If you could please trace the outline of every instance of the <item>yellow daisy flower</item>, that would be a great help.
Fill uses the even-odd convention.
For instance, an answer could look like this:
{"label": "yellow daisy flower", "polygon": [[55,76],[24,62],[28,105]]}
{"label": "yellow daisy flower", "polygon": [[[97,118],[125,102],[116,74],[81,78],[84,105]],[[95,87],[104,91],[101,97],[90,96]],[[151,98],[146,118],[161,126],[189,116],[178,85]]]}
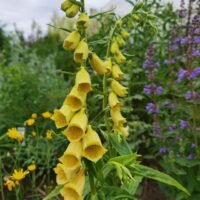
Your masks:
{"label": "yellow daisy flower", "polygon": [[53,114],[47,111],[45,112],[43,112],[42,115],[43,118],[50,118],[52,115]]}
{"label": "yellow daisy flower", "polygon": [[15,169],[11,177],[12,180],[15,181],[16,184],[19,184],[19,180],[20,181],[25,178],[28,173],[29,175],[29,171],[25,170],[27,171],[23,171],[23,169],[15,170],[17,169]]}

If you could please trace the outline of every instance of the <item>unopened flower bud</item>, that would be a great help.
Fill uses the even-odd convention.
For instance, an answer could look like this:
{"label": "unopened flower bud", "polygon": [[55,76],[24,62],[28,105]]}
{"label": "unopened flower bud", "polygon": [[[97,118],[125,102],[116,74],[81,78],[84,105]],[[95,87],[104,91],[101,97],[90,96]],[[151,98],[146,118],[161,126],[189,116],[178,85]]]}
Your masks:
{"label": "unopened flower bud", "polygon": [[70,18],[72,18],[77,15],[77,14],[79,10],[79,6],[74,4],[72,6],[66,10],[66,16]]}
{"label": "unopened flower bud", "polygon": [[64,12],[68,9],[73,5],[69,0],[65,0],[61,5],[61,10],[65,11]]}

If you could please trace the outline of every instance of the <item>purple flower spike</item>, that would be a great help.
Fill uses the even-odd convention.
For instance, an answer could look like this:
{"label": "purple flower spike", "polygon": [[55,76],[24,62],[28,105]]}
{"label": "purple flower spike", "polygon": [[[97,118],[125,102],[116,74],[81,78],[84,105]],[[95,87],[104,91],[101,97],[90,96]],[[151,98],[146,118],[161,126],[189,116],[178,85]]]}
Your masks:
{"label": "purple flower spike", "polygon": [[180,128],[183,129],[187,129],[191,126],[189,126],[189,122],[184,120],[180,120]]}
{"label": "purple flower spike", "polygon": [[167,153],[168,151],[169,150],[165,147],[161,147],[159,150],[160,153]]}

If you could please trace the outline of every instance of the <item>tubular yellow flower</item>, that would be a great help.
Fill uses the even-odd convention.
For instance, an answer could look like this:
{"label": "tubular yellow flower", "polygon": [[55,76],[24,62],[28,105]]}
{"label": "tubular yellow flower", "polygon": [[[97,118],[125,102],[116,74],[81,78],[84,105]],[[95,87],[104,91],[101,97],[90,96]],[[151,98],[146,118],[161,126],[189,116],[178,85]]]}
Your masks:
{"label": "tubular yellow flower", "polygon": [[37,118],[37,114],[35,113],[34,112],[31,116],[31,118],[36,119]]}
{"label": "tubular yellow flower", "polygon": [[16,128],[10,128],[12,129],[8,129],[7,133],[5,134],[12,139],[15,139],[16,140],[18,136],[19,132]]}
{"label": "tubular yellow flower", "polygon": [[123,78],[123,73],[120,68],[117,64],[114,64],[112,67],[112,75],[114,79],[118,80],[122,80]]}
{"label": "tubular yellow flower", "polygon": [[82,39],[75,50],[74,54],[74,58],[75,62],[80,63],[82,63],[87,60],[89,51],[88,46],[89,45],[85,42],[84,38],[83,41]]}
{"label": "tubular yellow flower", "polygon": [[8,178],[4,184],[8,189],[10,191],[14,190],[12,189],[15,188],[15,184],[14,181],[13,181],[9,179]]}
{"label": "tubular yellow flower", "polygon": [[118,133],[124,137],[128,137],[129,133],[129,127],[128,126],[124,127],[124,126],[120,124],[119,126],[114,126],[114,128]]}
{"label": "tubular yellow flower", "polygon": [[46,138],[49,140],[53,139],[52,138],[52,130],[47,130],[46,133]]}
{"label": "tubular yellow flower", "polygon": [[85,109],[81,109],[80,111],[75,114],[70,122],[68,127],[64,130],[64,134],[68,139],[71,142],[78,141],[84,136],[88,121],[87,115],[85,113]]}
{"label": "tubular yellow flower", "polygon": [[126,58],[125,57],[121,52],[120,50],[114,54],[114,57],[117,63],[119,64],[123,64],[126,62]]}
{"label": "tubular yellow flower", "polygon": [[56,174],[56,181],[58,185],[60,184],[64,184],[68,182],[71,179],[75,172],[74,170],[66,170],[65,166],[64,164],[58,163],[56,167],[55,166],[54,171]]}
{"label": "tubular yellow flower", "polygon": [[113,43],[112,41],[111,48],[111,53],[114,55],[118,53],[119,51],[119,47],[117,42],[115,40]]}
{"label": "tubular yellow flower", "polygon": [[35,119],[31,118],[27,120],[24,122],[24,125],[31,126],[35,123]]}
{"label": "tubular yellow flower", "polygon": [[64,200],[83,200],[83,197],[82,197],[85,185],[85,170],[83,169],[79,171],[69,183],[65,184],[64,188],[60,191],[61,194],[64,198]]}
{"label": "tubular yellow flower", "polygon": [[121,85],[118,81],[114,80],[112,80],[111,85],[113,92],[118,96],[123,97],[127,95],[128,94],[127,89],[127,88]]}
{"label": "tubular yellow flower", "polygon": [[106,74],[110,73],[111,72],[112,64],[111,58],[109,58],[104,62],[106,70]]}
{"label": "tubular yellow flower", "polygon": [[89,23],[89,18],[87,14],[85,13],[81,13],[81,14],[78,19],[77,22],[77,28],[80,29],[86,29],[88,27]]}
{"label": "tubular yellow flower", "polygon": [[90,125],[89,124],[87,131],[88,132],[84,135],[82,143],[83,145],[83,156],[89,160],[95,162],[102,158],[102,157],[106,152],[107,151],[103,146],[100,139],[98,134],[94,131]]}
{"label": "tubular yellow flower", "polygon": [[77,141],[79,142],[71,142],[68,146],[66,150],[61,158],[59,158],[59,161],[64,164],[65,169],[72,170],[74,170],[81,166],[82,147],[82,145],[81,141]]}
{"label": "tubular yellow flower", "polygon": [[75,50],[73,49],[77,48],[78,45],[80,41],[80,33],[78,31],[74,31],[70,33],[64,41],[63,46],[64,49],[67,50]]}
{"label": "tubular yellow flower", "polygon": [[110,111],[111,116],[112,120],[114,123],[114,125],[118,127],[119,125],[123,125],[126,121],[126,119],[122,116],[120,111],[120,107],[115,107],[117,108],[112,108]]}
{"label": "tubular yellow flower", "polygon": [[121,34],[124,39],[128,39],[130,35],[129,34],[125,29],[122,29]]}
{"label": "tubular yellow flower", "polygon": [[28,171],[35,171],[36,169],[36,165],[37,164],[34,163],[30,164],[27,168]]}
{"label": "tubular yellow flower", "polygon": [[74,4],[72,6],[65,10],[67,11],[65,12],[67,17],[72,18],[77,15],[77,14],[79,10],[79,6]]}
{"label": "tubular yellow flower", "polygon": [[116,39],[117,43],[119,46],[120,47],[124,47],[125,46],[125,42],[121,36],[119,35],[117,35]]}
{"label": "tubular yellow flower", "polygon": [[41,114],[43,118],[51,118],[52,115],[53,114],[47,111],[45,112],[44,112]]}
{"label": "tubular yellow flower", "polygon": [[69,0],[65,0],[61,5],[61,10],[65,11],[64,12],[68,9],[73,5]]}
{"label": "tubular yellow flower", "polygon": [[68,96],[66,98],[64,102],[64,106],[65,105],[71,106],[70,107],[72,111],[76,111],[83,107],[85,104],[86,97],[86,93],[83,93],[79,91],[76,85],[72,88],[72,89]]}
{"label": "tubular yellow flower", "polygon": [[110,92],[108,98],[109,106],[112,108],[120,107],[122,104],[118,99],[115,93],[114,92]]}
{"label": "tubular yellow flower", "polygon": [[64,116],[63,114],[60,110],[56,109],[55,108],[54,113],[51,118],[55,123],[55,124],[57,128],[61,128],[67,126],[68,124],[66,120],[65,114]]}
{"label": "tubular yellow flower", "polygon": [[106,66],[103,60],[102,60],[94,53],[92,53],[89,57],[90,64],[91,66],[97,74],[102,75],[106,73],[107,71]]}
{"label": "tubular yellow flower", "polygon": [[29,171],[23,171],[23,169],[18,169],[20,170],[14,170],[14,171],[11,177],[12,180],[15,181],[16,184],[20,183],[18,182],[25,178],[28,173],[29,175]]}
{"label": "tubular yellow flower", "polygon": [[91,85],[91,81],[89,73],[88,73],[84,67],[80,67],[82,68],[77,72],[76,77],[75,83],[77,86],[78,90],[84,93],[87,93],[92,90]]}

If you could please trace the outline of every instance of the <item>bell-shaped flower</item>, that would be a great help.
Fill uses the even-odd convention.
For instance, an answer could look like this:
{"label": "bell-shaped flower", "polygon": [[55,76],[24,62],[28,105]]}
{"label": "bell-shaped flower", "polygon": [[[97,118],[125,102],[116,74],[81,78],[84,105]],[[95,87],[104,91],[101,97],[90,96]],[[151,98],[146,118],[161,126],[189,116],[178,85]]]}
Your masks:
{"label": "bell-shaped flower", "polygon": [[86,29],[88,27],[89,23],[89,18],[87,14],[85,13],[80,13],[82,14],[78,17],[77,24],[77,28],[80,29]]}
{"label": "bell-shaped flower", "polygon": [[82,145],[81,141],[77,141],[79,142],[73,142],[69,143],[69,144],[66,150],[62,156],[62,157],[59,158],[59,161],[63,164],[65,169],[70,170],[75,170],[79,167],[81,166],[82,147]]}
{"label": "bell-shaped flower", "polygon": [[55,123],[55,124],[57,128],[61,128],[67,126],[67,124],[65,116],[61,113],[59,109],[55,109],[54,112],[54,113],[51,118]]}
{"label": "bell-shaped flower", "polygon": [[63,189],[60,190],[61,195],[64,197],[64,200],[83,200],[83,193],[85,186],[85,171],[86,170],[82,169],[78,172],[80,173],[75,174],[73,178],[69,183],[65,184]]}
{"label": "bell-shaped flower", "polygon": [[112,120],[113,121],[115,126],[124,125],[122,124],[126,123],[126,118],[125,118],[121,115],[120,108],[121,107],[114,107],[116,108],[112,108],[110,111],[111,116]]}
{"label": "bell-shaped flower", "polygon": [[61,5],[61,10],[65,11],[64,12],[68,9],[73,5],[70,1],[71,0],[64,0],[64,1]]}
{"label": "bell-shaped flower", "polygon": [[113,108],[120,107],[122,104],[118,99],[115,93],[114,92],[110,92],[108,98],[108,102],[110,107]]}
{"label": "bell-shaped flower", "polygon": [[107,71],[106,66],[103,60],[102,60],[94,53],[92,53],[89,57],[90,64],[91,66],[97,74],[102,75],[106,73]]}
{"label": "bell-shaped flower", "polygon": [[75,83],[79,91],[84,92],[82,93],[87,93],[91,91],[92,89],[91,85],[91,81],[89,73],[86,71],[85,67],[81,67],[81,69],[77,72],[76,77]]}
{"label": "bell-shaped flower", "polygon": [[78,11],[79,13],[79,9],[80,7],[78,5],[74,4],[65,11],[67,12],[65,12],[67,17],[72,18],[77,15]]}
{"label": "bell-shaped flower", "polygon": [[54,171],[56,174],[56,182],[59,186],[59,184],[64,184],[68,182],[73,176],[75,172],[75,170],[68,170],[66,169],[64,164],[58,163],[56,167],[55,166]]}
{"label": "bell-shaped flower", "polygon": [[129,133],[129,128],[130,127],[126,126],[125,127],[121,124],[117,126],[114,125],[114,128],[117,132],[118,133],[124,137],[126,137],[124,138],[128,137]]}
{"label": "bell-shaped flower", "polygon": [[87,126],[88,120],[87,116],[85,112],[85,109],[81,109],[79,112],[75,113],[68,126],[64,131],[64,135],[67,137],[70,142],[78,141],[84,136]]}
{"label": "bell-shaped flower", "polygon": [[123,75],[124,75],[119,66],[120,65],[114,64],[112,67],[112,75],[114,79],[118,80],[122,80],[123,79]]}
{"label": "bell-shaped flower", "polygon": [[125,29],[122,29],[121,34],[124,39],[128,39],[130,35]]}
{"label": "bell-shaped flower", "polygon": [[105,62],[104,62],[106,70],[106,74],[110,73],[111,72],[112,64],[111,58],[107,58]]}
{"label": "bell-shaped flower", "polygon": [[119,47],[117,41],[113,41],[115,42],[112,42],[111,47],[111,53],[114,55],[118,53],[119,51]]}
{"label": "bell-shaped flower", "polygon": [[127,88],[121,85],[118,81],[114,80],[112,80],[111,85],[111,87],[113,91],[117,96],[122,97],[126,96],[128,93]]}
{"label": "bell-shaped flower", "polygon": [[120,64],[124,64],[126,61],[126,57],[122,54],[120,50],[114,54],[114,57],[117,63]]}
{"label": "bell-shaped flower", "polygon": [[124,47],[125,46],[125,42],[121,36],[119,35],[117,35],[116,39],[117,43],[119,46],[120,47]]}
{"label": "bell-shaped flower", "polygon": [[74,31],[70,33],[64,41],[63,46],[64,49],[67,50],[75,50],[73,49],[77,48],[78,45],[80,41],[80,37],[81,37],[79,32],[78,31]]}
{"label": "bell-shaped flower", "polygon": [[95,162],[102,158],[102,157],[106,152],[107,151],[103,146],[100,139],[98,134],[92,129],[90,125],[89,124],[87,131],[87,132],[84,136],[82,141],[83,147],[83,156],[89,160]]}
{"label": "bell-shaped flower", "polygon": [[83,107],[85,103],[86,99],[86,93],[83,93],[79,90],[78,89],[76,85],[72,88],[72,89],[68,96],[66,98],[64,102],[64,106],[65,105],[71,106],[70,107],[72,111],[76,111]]}
{"label": "bell-shaped flower", "polygon": [[87,60],[89,51],[87,41],[86,43],[84,39],[82,40],[81,40],[76,49],[74,53],[74,58],[75,62],[80,63],[82,63]]}

